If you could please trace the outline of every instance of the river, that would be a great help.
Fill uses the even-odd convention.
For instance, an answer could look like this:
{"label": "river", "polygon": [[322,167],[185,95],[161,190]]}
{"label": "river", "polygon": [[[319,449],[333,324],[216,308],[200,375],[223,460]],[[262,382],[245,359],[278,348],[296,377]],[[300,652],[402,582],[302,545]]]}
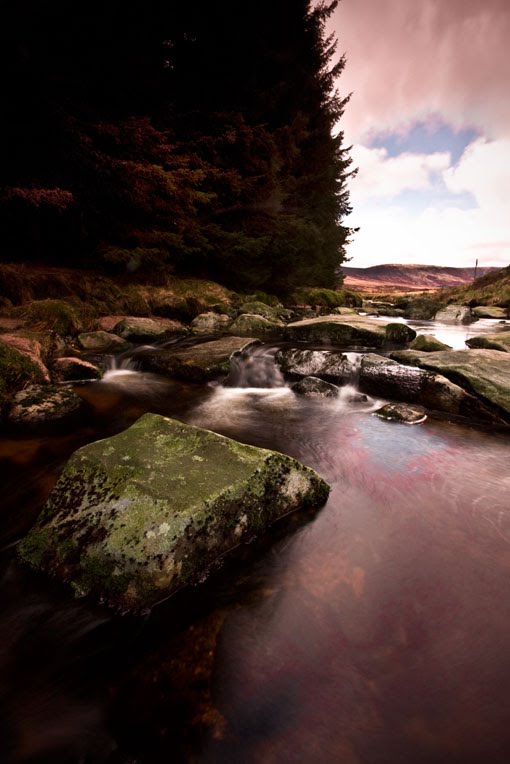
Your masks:
{"label": "river", "polygon": [[[294,396],[273,364],[274,349],[264,346],[238,367],[225,385],[191,386],[127,369],[116,369],[81,391],[94,406],[94,416],[73,432],[42,438],[11,438],[0,441],[0,465],[3,488],[0,623],[0,743],[4,762],[142,764],[183,761],[211,763],[395,764],[399,762],[506,762],[510,760],[510,442],[507,436],[429,418],[423,425],[409,426],[383,421],[371,415],[380,400],[355,401],[349,386],[337,400],[312,401]],[[16,566],[12,544],[29,528],[70,453],[81,444],[118,431],[150,409],[249,443],[284,451],[317,470],[332,486],[330,499],[318,513],[279,524],[265,541],[249,545],[199,588],[157,607],[148,618],[113,618],[103,610],[72,600],[57,586]],[[442,340],[441,327],[426,325],[420,331],[434,331]]]}

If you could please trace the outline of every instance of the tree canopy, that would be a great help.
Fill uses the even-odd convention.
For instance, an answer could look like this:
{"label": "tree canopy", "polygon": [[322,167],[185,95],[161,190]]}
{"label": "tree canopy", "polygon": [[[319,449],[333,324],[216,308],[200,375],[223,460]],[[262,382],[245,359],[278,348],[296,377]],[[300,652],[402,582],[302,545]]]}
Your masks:
{"label": "tree canopy", "polygon": [[350,160],[341,133],[333,133],[348,100],[339,96],[334,86],[346,62],[336,56],[335,41],[325,35],[325,24],[337,2],[312,4],[309,0],[221,0],[217,3],[201,0],[186,4],[153,0],[68,2],[28,0],[24,4],[12,2],[4,13],[2,39],[6,133],[1,143],[4,177],[1,196],[3,258],[137,271],[158,269],[213,277],[233,286],[285,291],[301,284],[333,286],[350,231],[342,222],[350,210],[346,182],[350,173]]}

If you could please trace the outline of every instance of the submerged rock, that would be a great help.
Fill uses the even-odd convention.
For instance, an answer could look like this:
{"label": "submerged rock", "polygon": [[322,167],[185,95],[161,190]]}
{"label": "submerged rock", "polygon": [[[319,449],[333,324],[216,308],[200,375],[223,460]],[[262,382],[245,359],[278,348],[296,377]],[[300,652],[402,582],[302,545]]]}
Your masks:
{"label": "submerged rock", "polygon": [[396,421],[408,424],[419,424],[424,422],[427,418],[425,411],[422,407],[399,403],[389,403],[373,413],[377,416],[384,419]]}
{"label": "submerged rock", "polygon": [[426,352],[433,352],[445,350],[451,350],[452,348],[434,337],[433,335],[427,334],[421,334],[416,337],[410,345],[410,349]]}
{"label": "submerged rock", "polygon": [[352,372],[351,364],[345,355],[337,351],[292,348],[277,351],[275,359],[284,373],[297,376],[312,376],[342,382],[348,381]]}
{"label": "submerged rock", "polygon": [[445,351],[433,353],[423,353],[416,351],[399,351],[392,353],[392,357],[402,363],[417,366],[448,378],[452,382],[461,387],[477,399],[497,417],[506,422],[510,423],[510,356],[497,350],[485,349],[473,350]]}
{"label": "submerged rock", "polygon": [[187,584],[198,582],[207,572],[209,566],[233,547],[263,531],[273,522],[288,512],[307,506],[321,506],[328,496],[329,487],[314,471],[279,453],[238,443],[222,436],[157,415],[146,414],[127,430],[113,437],[85,446],[74,453],[65,468],[36,525],[19,545],[20,558],[31,565],[71,584],[77,595],[91,594],[113,607],[123,610],[148,608]]}
{"label": "submerged rock", "polygon": [[289,324],[286,328],[286,337],[290,340],[312,342],[324,344],[334,344],[346,347],[353,345],[362,345],[374,347],[381,347],[386,344],[406,344],[416,338],[416,332],[404,323],[386,323],[366,317],[357,316],[352,318],[348,316],[329,315],[324,317],[303,320]]}
{"label": "submerged rock", "polygon": [[501,332],[496,334],[488,335],[476,336],[466,340],[466,344],[469,348],[478,349],[491,349],[503,352],[510,352],[510,332]]}
{"label": "submerged rock", "polygon": [[338,397],[340,391],[338,387],[328,382],[313,376],[307,376],[295,383],[291,388],[296,394],[308,397]]}
{"label": "submerged rock", "polygon": [[250,338],[226,336],[220,339],[195,345],[188,348],[147,351],[138,355],[137,360],[141,369],[143,370],[177,377],[186,381],[199,382],[205,382],[230,371],[230,360],[233,354],[243,353],[251,346],[260,342],[256,339]]}
{"label": "submerged rock", "polygon": [[83,412],[86,407],[86,402],[67,387],[57,387],[49,385],[43,386],[33,385],[19,392],[14,396],[12,405],[8,413],[7,419],[11,424],[28,429],[37,429],[49,426],[57,426],[70,421]]}

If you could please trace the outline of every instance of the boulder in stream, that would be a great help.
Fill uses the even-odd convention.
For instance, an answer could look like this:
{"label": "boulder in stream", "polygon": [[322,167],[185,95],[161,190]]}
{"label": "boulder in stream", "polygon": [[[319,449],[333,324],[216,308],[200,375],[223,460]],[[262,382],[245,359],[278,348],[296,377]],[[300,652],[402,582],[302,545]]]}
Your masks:
{"label": "boulder in stream", "polygon": [[424,422],[427,418],[425,410],[419,406],[400,403],[388,403],[373,413],[378,417],[384,419],[409,424],[419,424]]}
{"label": "boulder in stream", "polygon": [[191,331],[195,334],[215,334],[226,330],[228,326],[232,323],[232,319],[228,315],[216,313],[211,310],[210,312],[202,313],[194,318],[191,323]]}
{"label": "boulder in stream", "polygon": [[35,430],[58,427],[72,421],[84,411],[87,405],[84,400],[75,393],[68,387],[60,387],[49,385],[42,386],[32,385],[18,392],[14,397],[11,407],[8,412],[7,419],[10,424],[23,429]]}
{"label": "boulder in stream", "polygon": [[122,338],[130,342],[150,342],[164,339],[166,337],[174,336],[183,333],[183,325],[178,321],[168,321],[139,317],[126,317],[114,326],[113,332]]}
{"label": "boulder in stream", "polygon": [[413,341],[410,346],[410,349],[426,352],[433,352],[445,350],[450,350],[453,348],[442,342],[432,335],[428,334],[419,334]]}
{"label": "boulder in stream", "polygon": [[62,357],[55,360],[52,366],[52,375],[55,382],[75,381],[97,379],[101,377],[101,372],[99,368],[93,364],[80,358],[70,357]]}
{"label": "boulder in stream", "polygon": [[82,350],[92,353],[117,353],[122,352],[130,347],[129,343],[117,335],[103,330],[79,334],[76,340],[78,347]]}
{"label": "boulder in stream", "polygon": [[438,322],[447,323],[458,323],[467,324],[473,322],[477,318],[473,316],[469,307],[462,305],[456,305],[452,304],[446,306],[438,311],[435,316],[435,320]]}
{"label": "boulder in stream", "polygon": [[289,512],[309,506],[320,507],[327,499],[329,487],[315,472],[283,454],[242,444],[222,436],[157,415],[146,414],[127,430],[113,437],[90,444],[76,451],[69,460],[36,525],[18,547],[20,558],[32,566],[69,583],[77,595],[90,594],[118,610],[144,610],[188,584],[198,583],[206,574],[210,565],[235,546],[266,530],[271,523]]}
{"label": "boulder in stream", "polygon": [[307,376],[295,383],[291,388],[294,393],[306,397],[317,398],[322,398],[326,397],[330,398],[334,398],[338,397],[340,391],[337,386],[314,376]]}
{"label": "boulder in stream", "polygon": [[155,350],[148,350],[137,355],[137,361],[140,368],[145,371],[149,371],[179,378],[185,381],[197,382],[199,383],[208,381],[230,371],[230,360],[233,354],[241,354],[254,345],[259,344],[259,340],[250,338],[226,336],[219,339],[194,345],[190,347]]}
{"label": "boulder in stream", "polygon": [[286,328],[286,338],[290,340],[316,343],[338,345],[344,347],[352,345],[360,345],[379,348],[387,344],[393,344],[406,345],[416,337],[416,332],[404,323],[388,323],[367,317],[358,316],[354,317],[334,315],[329,315],[323,317],[308,319],[288,324]]}
{"label": "boulder in stream", "polygon": [[501,352],[510,352],[510,332],[501,332],[489,335],[483,335],[472,337],[466,340],[466,344],[469,348],[476,349],[490,349],[497,350]]}
{"label": "boulder in stream", "polygon": [[305,349],[299,348],[280,349],[276,354],[275,359],[284,373],[294,376],[314,376],[337,382],[346,382],[350,379],[352,372],[352,367],[346,355],[338,351]]}
{"label": "boulder in stream", "polygon": [[285,325],[280,320],[270,319],[260,315],[254,314],[242,314],[233,321],[228,330],[233,335],[250,337],[257,336],[268,336],[275,337],[282,336]]}

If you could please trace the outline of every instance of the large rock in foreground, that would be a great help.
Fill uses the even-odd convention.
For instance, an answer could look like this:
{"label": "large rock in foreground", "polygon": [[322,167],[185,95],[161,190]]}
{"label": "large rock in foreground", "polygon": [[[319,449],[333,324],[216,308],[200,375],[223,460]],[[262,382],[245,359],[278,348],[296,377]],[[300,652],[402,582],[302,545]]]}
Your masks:
{"label": "large rock in foreground", "polygon": [[314,471],[279,453],[242,444],[216,434],[157,415],[146,414],[127,430],[113,437],[84,446],[73,454],[47,503],[37,524],[19,546],[19,555],[29,564],[71,584],[77,595],[91,594],[118,610],[138,610],[150,607],[187,584],[199,581],[214,561],[239,543],[266,529],[272,522],[291,511],[308,506],[321,506],[328,496],[329,487]]}
{"label": "large rock in foreground", "polygon": [[406,345],[416,337],[416,332],[404,323],[387,323],[361,316],[352,317],[348,316],[329,315],[324,317],[304,320],[288,324],[286,328],[286,338],[290,340],[337,345],[345,347],[356,345],[379,348],[385,345]]}
{"label": "large rock in foreground", "polygon": [[497,350],[470,350],[448,351],[430,353],[423,353],[416,351],[399,351],[392,353],[392,357],[402,363],[415,366],[441,374],[476,397],[489,407],[506,422],[510,422],[510,356]]}
{"label": "large rock in foreground", "polygon": [[194,345],[189,347],[151,351],[147,351],[137,356],[137,360],[141,369],[174,377],[187,381],[202,383],[224,374],[228,374],[230,370],[230,360],[233,354],[241,354],[254,344],[258,344],[259,340],[241,337],[224,337],[220,339]]}

